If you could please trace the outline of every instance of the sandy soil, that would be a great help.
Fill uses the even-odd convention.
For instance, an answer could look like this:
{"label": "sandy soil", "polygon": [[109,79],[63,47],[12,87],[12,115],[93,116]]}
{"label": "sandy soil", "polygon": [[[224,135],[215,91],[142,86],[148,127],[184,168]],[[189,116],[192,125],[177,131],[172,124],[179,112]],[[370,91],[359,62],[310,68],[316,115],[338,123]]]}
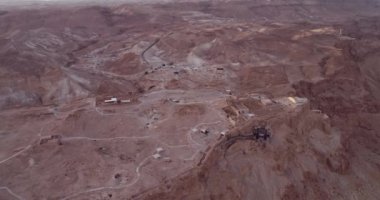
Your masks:
{"label": "sandy soil", "polygon": [[[257,1],[223,1],[128,4],[107,6],[93,5],[62,7],[29,7],[0,9],[0,163],[0,199],[34,200],[47,199],[75,200],[116,199],[227,199],[379,199],[380,193],[380,70],[380,9],[378,1]],[[264,125],[271,133],[270,139],[257,141],[249,137],[253,129]],[[103,102],[113,97],[123,101],[115,104]]]}

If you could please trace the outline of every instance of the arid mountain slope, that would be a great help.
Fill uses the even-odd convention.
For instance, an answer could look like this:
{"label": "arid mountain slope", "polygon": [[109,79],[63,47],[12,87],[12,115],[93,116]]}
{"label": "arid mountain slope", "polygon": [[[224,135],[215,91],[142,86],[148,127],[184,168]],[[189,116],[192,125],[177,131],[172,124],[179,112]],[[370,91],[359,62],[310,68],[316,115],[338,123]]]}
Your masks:
{"label": "arid mountain slope", "polygon": [[[0,15],[0,128],[0,199],[34,200],[47,199],[77,200],[116,199],[245,199],[378,199],[380,186],[379,108],[380,96],[380,9],[378,1],[227,1],[115,4],[111,6],[89,4],[56,6],[1,8]],[[258,127],[271,135],[269,139],[256,139]]]}

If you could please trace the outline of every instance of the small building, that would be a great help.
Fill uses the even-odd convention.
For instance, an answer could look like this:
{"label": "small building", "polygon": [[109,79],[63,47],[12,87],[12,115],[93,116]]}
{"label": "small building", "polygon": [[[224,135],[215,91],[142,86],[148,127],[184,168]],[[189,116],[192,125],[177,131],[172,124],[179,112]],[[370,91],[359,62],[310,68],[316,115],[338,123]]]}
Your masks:
{"label": "small building", "polygon": [[175,99],[169,98],[168,100],[175,103],[180,103],[180,100],[179,99]]}
{"label": "small building", "polygon": [[153,155],[153,158],[156,159],[160,159],[161,157],[162,156],[158,153],[157,153]]}
{"label": "small building", "polygon": [[111,99],[103,101],[106,103],[117,103],[118,101],[118,99],[114,97],[111,98]]}
{"label": "small building", "polygon": [[208,135],[210,131],[207,129],[202,129],[199,131],[203,134]]}
{"label": "small building", "polygon": [[124,99],[126,100],[121,100],[121,103],[131,103],[131,100],[129,99]]}
{"label": "small building", "polygon": [[157,147],[159,148],[156,148],[156,152],[159,153],[161,153],[165,150],[161,147]]}
{"label": "small building", "polygon": [[252,113],[247,113],[247,116],[251,118],[251,117],[255,117],[256,115]]}
{"label": "small building", "polygon": [[264,127],[257,127],[259,128],[254,128],[252,132],[254,139],[259,140],[268,140],[270,137],[270,133],[268,129]]}

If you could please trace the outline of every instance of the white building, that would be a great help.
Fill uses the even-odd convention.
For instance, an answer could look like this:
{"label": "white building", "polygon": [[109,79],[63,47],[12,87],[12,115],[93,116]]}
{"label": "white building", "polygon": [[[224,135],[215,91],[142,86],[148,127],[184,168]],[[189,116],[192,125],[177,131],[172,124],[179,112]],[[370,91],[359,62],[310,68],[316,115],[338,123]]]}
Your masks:
{"label": "white building", "polygon": [[114,97],[111,98],[111,99],[103,101],[106,103],[117,103],[118,99]]}

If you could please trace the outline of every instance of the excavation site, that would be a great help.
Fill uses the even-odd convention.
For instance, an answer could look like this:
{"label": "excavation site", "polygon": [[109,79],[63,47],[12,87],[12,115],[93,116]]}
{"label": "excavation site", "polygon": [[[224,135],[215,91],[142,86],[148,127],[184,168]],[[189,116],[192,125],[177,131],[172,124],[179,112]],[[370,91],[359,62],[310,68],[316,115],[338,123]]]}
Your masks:
{"label": "excavation site", "polygon": [[112,0],[108,1],[90,0],[0,0],[0,200],[376,200],[380,199],[380,0]]}

